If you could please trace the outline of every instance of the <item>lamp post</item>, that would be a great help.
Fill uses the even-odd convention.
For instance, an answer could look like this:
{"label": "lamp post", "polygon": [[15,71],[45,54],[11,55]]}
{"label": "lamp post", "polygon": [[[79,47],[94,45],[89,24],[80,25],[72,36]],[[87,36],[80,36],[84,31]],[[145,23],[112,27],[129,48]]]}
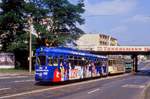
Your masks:
{"label": "lamp post", "polygon": [[29,28],[29,73],[33,72],[32,71],[32,33],[31,33],[32,31],[31,26],[33,21],[31,16],[28,16],[28,20]]}

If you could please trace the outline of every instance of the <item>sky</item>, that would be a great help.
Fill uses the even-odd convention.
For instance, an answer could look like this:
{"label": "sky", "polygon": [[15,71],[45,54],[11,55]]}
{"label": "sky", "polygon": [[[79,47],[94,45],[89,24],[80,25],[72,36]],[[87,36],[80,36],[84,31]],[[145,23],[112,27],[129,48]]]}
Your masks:
{"label": "sky", "polygon": [[[85,24],[79,27],[85,31],[85,33],[101,33],[113,36],[113,37],[117,38],[120,45],[150,45],[150,0],[84,0],[85,4],[85,14],[84,12],[83,17],[85,20]],[[69,0],[73,3],[75,3],[79,0]]]}

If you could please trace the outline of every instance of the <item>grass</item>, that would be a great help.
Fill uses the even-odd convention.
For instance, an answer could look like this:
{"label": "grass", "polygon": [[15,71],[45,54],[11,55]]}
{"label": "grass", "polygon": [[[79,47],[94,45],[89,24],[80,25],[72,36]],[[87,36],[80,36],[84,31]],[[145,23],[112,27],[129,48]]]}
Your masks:
{"label": "grass", "polygon": [[[25,73],[29,72],[29,70],[21,69],[0,69],[0,73]],[[31,72],[34,73],[34,71]]]}

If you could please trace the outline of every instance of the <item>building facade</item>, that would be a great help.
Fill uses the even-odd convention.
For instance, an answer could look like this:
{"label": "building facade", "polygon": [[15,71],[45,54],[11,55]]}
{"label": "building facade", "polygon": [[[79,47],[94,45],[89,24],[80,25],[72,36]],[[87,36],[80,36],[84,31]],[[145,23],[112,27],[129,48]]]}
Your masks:
{"label": "building facade", "polygon": [[108,35],[102,34],[86,34],[82,36],[77,40],[76,44],[77,42],[77,46],[79,49],[86,50],[92,50],[94,47],[99,46],[117,46],[118,44],[118,43],[117,39]]}

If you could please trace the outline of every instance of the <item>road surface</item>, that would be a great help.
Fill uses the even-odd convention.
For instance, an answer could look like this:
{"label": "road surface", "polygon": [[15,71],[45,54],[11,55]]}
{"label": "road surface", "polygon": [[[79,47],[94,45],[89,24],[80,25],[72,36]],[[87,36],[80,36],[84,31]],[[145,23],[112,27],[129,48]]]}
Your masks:
{"label": "road surface", "polygon": [[42,99],[91,99],[145,99],[149,99],[149,96],[145,97],[147,85],[150,83],[150,67],[148,63],[142,63],[140,67],[141,71],[134,75],[129,73],[127,74],[120,75],[107,77],[105,78],[101,78],[90,80],[72,83],[68,82],[70,83],[48,84],[44,85],[42,84],[36,83],[33,76],[6,76],[1,76],[0,79],[0,99]]}

